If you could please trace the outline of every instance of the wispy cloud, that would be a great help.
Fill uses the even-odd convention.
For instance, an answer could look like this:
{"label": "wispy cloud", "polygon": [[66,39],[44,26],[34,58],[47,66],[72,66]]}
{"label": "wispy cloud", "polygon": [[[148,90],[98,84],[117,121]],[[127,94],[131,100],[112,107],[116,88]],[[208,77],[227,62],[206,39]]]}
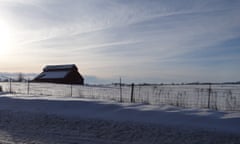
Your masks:
{"label": "wispy cloud", "polygon": [[[236,72],[240,72],[240,69],[236,67],[239,63],[240,52],[235,48],[231,48],[225,44],[230,41],[233,43],[240,39],[240,35],[239,31],[240,27],[239,10],[240,2],[236,0],[231,1],[223,0],[198,1],[188,0],[176,1],[154,0],[149,1],[141,0],[126,1],[124,0],[104,0],[74,1],[64,0],[60,1],[56,0],[49,1],[45,0],[31,0],[27,1],[17,0],[5,1],[7,0],[0,0],[0,16],[8,21],[16,31],[16,44],[19,51],[11,55],[20,58],[24,64],[30,59],[32,59],[39,64],[56,63],[64,63],[68,62],[77,63],[86,74],[93,75],[100,77],[114,77],[122,75],[130,79],[139,79],[141,78],[152,81],[192,81],[196,80],[203,81],[211,79],[217,81],[234,80],[237,76]],[[228,67],[217,78],[214,72],[219,71],[223,67]],[[235,43],[233,47],[239,47],[240,43]],[[31,66],[36,72],[36,68],[32,62]]]}

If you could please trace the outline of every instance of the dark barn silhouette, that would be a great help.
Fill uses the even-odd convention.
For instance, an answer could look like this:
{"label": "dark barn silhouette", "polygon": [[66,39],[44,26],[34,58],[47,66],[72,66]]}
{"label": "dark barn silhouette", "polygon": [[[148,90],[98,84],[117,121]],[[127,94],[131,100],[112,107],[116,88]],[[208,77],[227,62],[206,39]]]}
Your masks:
{"label": "dark barn silhouette", "polygon": [[84,83],[84,79],[80,73],[79,74],[78,69],[75,64],[71,64],[69,65],[49,65],[44,68],[42,73],[40,73],[37,77],[33,79],[33,82],[48,82],[53,83],[70,84],[79,84],[83,85]]}

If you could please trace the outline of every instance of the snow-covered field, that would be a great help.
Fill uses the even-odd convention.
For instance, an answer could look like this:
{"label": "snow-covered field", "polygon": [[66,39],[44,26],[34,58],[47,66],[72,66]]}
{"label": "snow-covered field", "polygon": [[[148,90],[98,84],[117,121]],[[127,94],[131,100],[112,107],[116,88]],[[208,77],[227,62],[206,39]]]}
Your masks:
{"label": "snow-covered field", "polygon": [[122,86],[122,89],[118,86],[110,85],[94,86],[64,85],[60,84],[40,83],[11,83],[11,88],[9,83],[0,83],[4,91],[10,91],[23,94],[42,95],[64,97],[86,98],[91,99],[99,99],[129,102],[131,101],[131,94],[133,94],[133,101],[137,103],[160,104],[166,104],[183,107],[202,108],[207,108],[217,110],[240,111],[240,85],[135,85],[134,89],[130,86]]}
{"label": "snow-covered field", "polygon": [[240,144],[240,112],[234,112],[216,111],[207,109],[187,108],[183,108],[167,105],[151,105],[136,103],[120,103],[112,101],[106,101],[68,97],[15,94],[2,93],[0,96],[0,143],[50,143],[59,144],[63,143],[72,144],[80,143],[89,144],[154,144],[162,143],[167,144],[177,144],[181,143],[186,144],[212,143],[223,144]]}

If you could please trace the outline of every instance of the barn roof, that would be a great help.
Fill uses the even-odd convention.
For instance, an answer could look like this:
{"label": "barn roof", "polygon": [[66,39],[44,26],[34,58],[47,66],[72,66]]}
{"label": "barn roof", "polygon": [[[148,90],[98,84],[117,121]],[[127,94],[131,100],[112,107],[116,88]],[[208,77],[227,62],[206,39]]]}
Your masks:
{"label": "barn roof", "polygon": [[66,77],[66,75],[70,72],[68,71],[55,71],[51,72],[52,71],[48,72],[42,72],[38,77],[38,78],[43,79],[60,79]]}
{"label": "barn roof", "polygon": [[77,68],[75,64],[71,64],[67,65],[47,65],[44,69],[44,71],[58,70],[62,70],[71,69],[75,68],[73,69],[77,69]]}

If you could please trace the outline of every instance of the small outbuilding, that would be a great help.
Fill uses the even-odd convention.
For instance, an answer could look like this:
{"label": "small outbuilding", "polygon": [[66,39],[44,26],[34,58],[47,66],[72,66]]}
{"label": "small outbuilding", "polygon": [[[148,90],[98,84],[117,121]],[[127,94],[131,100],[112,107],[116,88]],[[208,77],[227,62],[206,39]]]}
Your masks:
{"label": "small outbuilding", "polygon": [[76,65],[74,64],[70,64],[68,65],[47,65],[47,66],[43,68],[43,72],[38,75],[38,76],[33,79],[33,82],[48,82],[53,83],[70,84],[78,84],[83,85],[84,83],[84,79],[82,75],[78,72],[78,69]]}

